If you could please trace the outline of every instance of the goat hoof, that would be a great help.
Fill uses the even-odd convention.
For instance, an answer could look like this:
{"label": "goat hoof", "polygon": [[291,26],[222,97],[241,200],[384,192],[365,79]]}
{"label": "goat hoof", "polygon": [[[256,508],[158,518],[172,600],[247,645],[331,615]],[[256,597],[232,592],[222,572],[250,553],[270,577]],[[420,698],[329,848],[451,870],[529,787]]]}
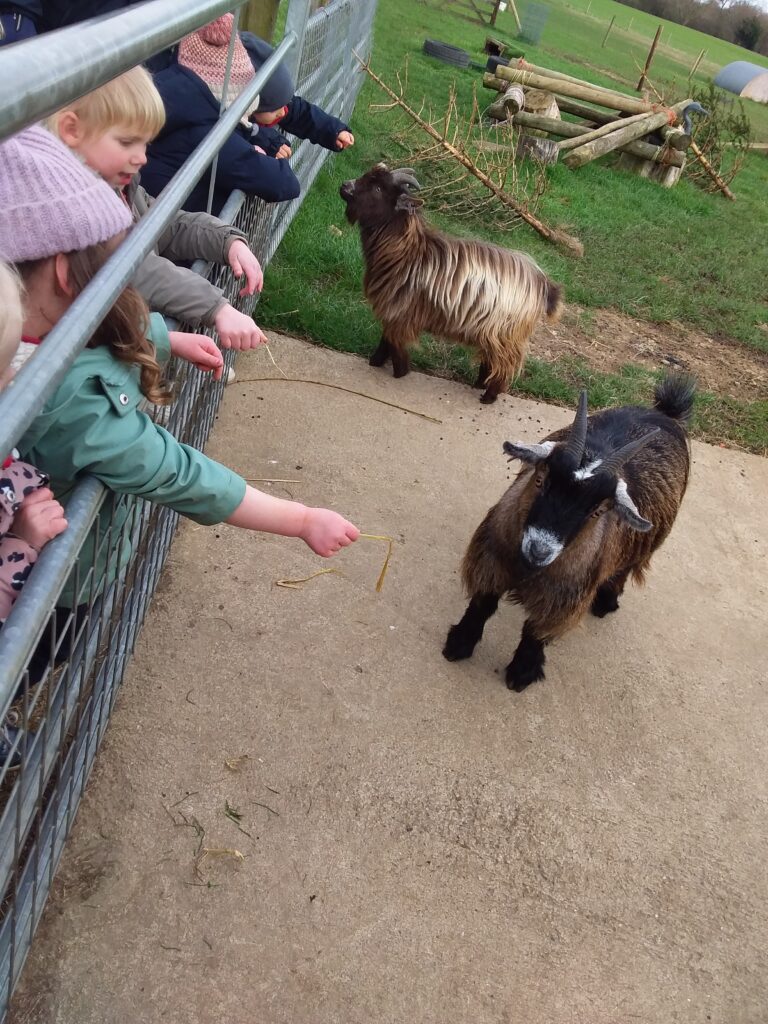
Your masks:
{"label": "goat hoof", "polygon": [[505,677],[507,688],[516,692],[521,692],[533,683],[545,679],[543,663],[535,662],[529,662],[525,664],[516,664],[515,658],[506,668]]}
{"label": "goat hoof", "polygon": [[464,635],[460,630],[460,624],[451,626],[442,653],[446,660],[451,661],[463,660],[469,658],[473,653],[477,640],[474,641]]}
{"label": "goat hoof", "polygon": [[378,348],[369,358],[369,365],[375,367],[382,367],[387,361],[390,355],[386,351],[382,353]]}
{"label": "goat hoof", "polygon": [[393,378],[400,378],[406,376],[410,371],[410,366],[393,366]]}
{"label": "goat hoof", "polygon": [[480,402],[483,404],[491,404],[495,403],[498,397],[496,393],[490,392],[486,390],[480,398]]}
{"label": "goat hoof", "polygon": [[618,597],[614,591],[608,588],[598,588],[598,590],[592,604],[591,609],[592,614],[598,618],[602,618],[609,614],[617,611],[619,607]]}

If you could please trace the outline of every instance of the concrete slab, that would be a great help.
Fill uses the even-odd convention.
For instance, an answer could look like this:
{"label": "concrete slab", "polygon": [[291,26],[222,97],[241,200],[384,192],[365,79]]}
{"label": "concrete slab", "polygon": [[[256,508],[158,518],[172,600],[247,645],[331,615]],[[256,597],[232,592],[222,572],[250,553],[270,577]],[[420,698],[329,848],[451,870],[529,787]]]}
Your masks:
{"label": "concrete slab", "polygon": [[[439,425],[343,392],[307,384],[239,383],[230,388],[209,449],[249,477],[301,480],[266,488],[344,511],[365,530],[397,539],[383,593],[373,591],[385,546],[363,540],[332,563],[345,574],[320,577],[298,592],[274,587],[275,579],[308,575],[322,563],[299,542],[219,529],[182,528],[121,696],[11,1015],[12,1024],[406,1024],[617,1024],[625,1022],[757,1024],[768,1016],[768,695],[766,691],[766,461],[696,444],[691,486],[673,535],[657,557],[647,588],[628,592],[616,617],[589,621],[549,650],[548,679],[518,696],[507,691],[499,674],[517,644],[521,610],[503,606],[471,662],[447,664],[439,653],[445,633],[464,608],[456,569],[468,537],[511,473],[500,449],[504,438],[536,438],[569,420],[568,412],[509,397],[486,409],[469,388],[416,374],[398,382],[359,359],[277,337],[272,351],[286,373],[358,389],[437,417]],[[201,823],[204,846],[238,848],[245,860],[209,858],[194,875],[198,836],[165,809]],[[263,352],[239,359],[239,379],[275,375]],[[242,833],[225,814],[225,801],[241,813]],[[224,761],[248,754],[236,773]]]}

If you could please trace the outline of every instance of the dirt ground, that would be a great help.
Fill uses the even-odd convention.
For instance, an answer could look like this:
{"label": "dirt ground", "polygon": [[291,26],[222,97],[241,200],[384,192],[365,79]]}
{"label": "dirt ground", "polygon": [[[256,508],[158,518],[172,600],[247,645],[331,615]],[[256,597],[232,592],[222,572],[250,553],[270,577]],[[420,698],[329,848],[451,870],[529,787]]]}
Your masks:
{"label": "dirt ground", "polygon": [[[446,629],[464,610],[457,565],[471,532],[512,473],[500,449],[505,438],[536,438],[569,420],[568,412],[505,396],[488,409],[468,387],[413,373],[401,382],[355,358],[276,337],[271,350],[286,373],[365,391],[437,418],[438,424],[340,391],[283,382],[231,386],[208,450],[248,476],[290,481],[263,487],[346,512],[367,532],[395,537],[392,563],[381,595],[374,588],[386,545],[364,539],[332,563],[344,574],[318,577],[299,590],[276,588],[275,579],[303,577],[325,565],[298,541],[185,525],[180,532],[114,714],[10,1017],[12,1024],[527,1024],[765,1024],[768,1001],[768,695],[766,688],[766,505],[768,460],[696,444],[691,485],[675,530],[659,554],[645,591],[628,591],[617,616],[587,622],[548,650],[547,680],[515,696],[499,676],[517,642],[522,615],[514,606],[503,606],[471,661],[449,665],[439,654]],[[265,354],[240,358],[239,378],[275,375]],[[206,855],[205,850],[237,849],[243,856]]]}
{"label": "dirt ground", "polygon": [[682,323],[658,324],[637,320],[611,309],[585,309],[570,303],[560,324],[553,327],[542,325],[537,329],[531,352],[551,362],[561,356],[570,356],[585,360],[594,368],[603,372],[616,372],[629,363],[655,368],[685,369],[696,375],[701,389],[743,400],[765,400],[768,395],[768,355],[748,348],[730,339],[714,337]]}

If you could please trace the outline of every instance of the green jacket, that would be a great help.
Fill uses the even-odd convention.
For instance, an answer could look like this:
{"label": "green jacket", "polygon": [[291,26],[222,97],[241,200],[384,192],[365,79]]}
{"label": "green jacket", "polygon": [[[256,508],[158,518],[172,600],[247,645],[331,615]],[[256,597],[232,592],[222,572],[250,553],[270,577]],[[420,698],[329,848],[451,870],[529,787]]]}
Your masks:
{"label": "green jacket", "polygon": [[[131,283],[139,292],[152,310],[192,325],[199,323],[211,328],[219,310],[227,301],[221,289],[215,286],[205,278],[182,266],[177,266],[175,262],[189,262],[200,259],[223,265],[227,263],[227,255],[233,240],[247,241],[247,236],[241,231],[208,214],[179,211],[171,223],[159,238],[154,251],[146,256]],[[135,222],[148,213],[154,201],[134,179],[126,191],[125,198],[129,205]]]}
{"label": "green jacket", "polygon": [[[64,504],[83,474],[92,474],[114,493],[136,495],[173,509],[201,524],[210,525],[227,520],[243,500],[247,484],[240,476],[191,447],[177,441],[168,431],[156,425],[140,407],[145,400],[139,386],[139,368],[116,360],[105,346],[82,351],[54,394],[17,445],[22,457],[48,474],[56,498]],[[131,508],[109,495],[80,554],[81,580],[93,562],[96,542],[112,522],[113,532],[125,524]],[[114,579],[130,558],[130,537],[123,537],[117,566],[113,551],[107,572],[107,552],[101,550],[95,558],[99,590],[106,579]],[[170,341],[162,316],[152,314],[148,336],[155,345],[161,365],[170,360]],[[69,607],[83,602],[83,596],[74,595],[74,572],[64,589],[59,603]]]}

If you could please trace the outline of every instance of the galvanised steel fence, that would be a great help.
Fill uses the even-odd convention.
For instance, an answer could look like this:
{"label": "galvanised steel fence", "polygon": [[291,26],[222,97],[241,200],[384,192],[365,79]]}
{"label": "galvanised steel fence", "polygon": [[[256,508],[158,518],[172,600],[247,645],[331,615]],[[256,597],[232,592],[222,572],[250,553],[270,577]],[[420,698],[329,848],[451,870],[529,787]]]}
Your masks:
{"label": "galvanised steel fence", "polygon": [[[179,514],[128,495],[116,501],[107,524],[98,515],[106,491],[96,478],[85,478],[76,489],[66,507],[68,530],[45,548],[0,634],[0,719],[7,741],[0,757],[0,1022],[4,1017],[38,923],[127,664],[172,543]],[[9,452],[58,385],[93,330],[208,165],[281,58],[294,70],[298,93],[340,117],[349,118],[363,80],[352,52],[369,55],[376,0],[334,0],[310,15],[310,0],[288,0],[285,34],[274,57],[233,104],[102,271],[46,339],[46,360],[31,358],[0,397],[0,450]],[[13,98],[0,99],[0,137],[6,137],[175,42],[184,35],[234,7],[231,0],[154,0],[117,14],[0,50],[0,75],[16,84]],[[273,205],[233,192],[220,216],[244,230],[263,265],[270,260],[329,152],[301,140],[290,159],[303,188],[299,200]],[[177,398],[164,424],[181,440],[198,448],[205,445],[223,394],[223,384],[211,381],[183,362],[171,366]],[[238,299],[239,284],[228,269],[197,263],[193,269],[220,284],[231,304],[252,313],[254,299]],[[59,594],[74,571],[76,611],[56,607]],[[95,566],[120,564],[128,547],[131,559],[108,586]],[[80,551],[95,522],[97,532],[92,554],[85,560]]]}

